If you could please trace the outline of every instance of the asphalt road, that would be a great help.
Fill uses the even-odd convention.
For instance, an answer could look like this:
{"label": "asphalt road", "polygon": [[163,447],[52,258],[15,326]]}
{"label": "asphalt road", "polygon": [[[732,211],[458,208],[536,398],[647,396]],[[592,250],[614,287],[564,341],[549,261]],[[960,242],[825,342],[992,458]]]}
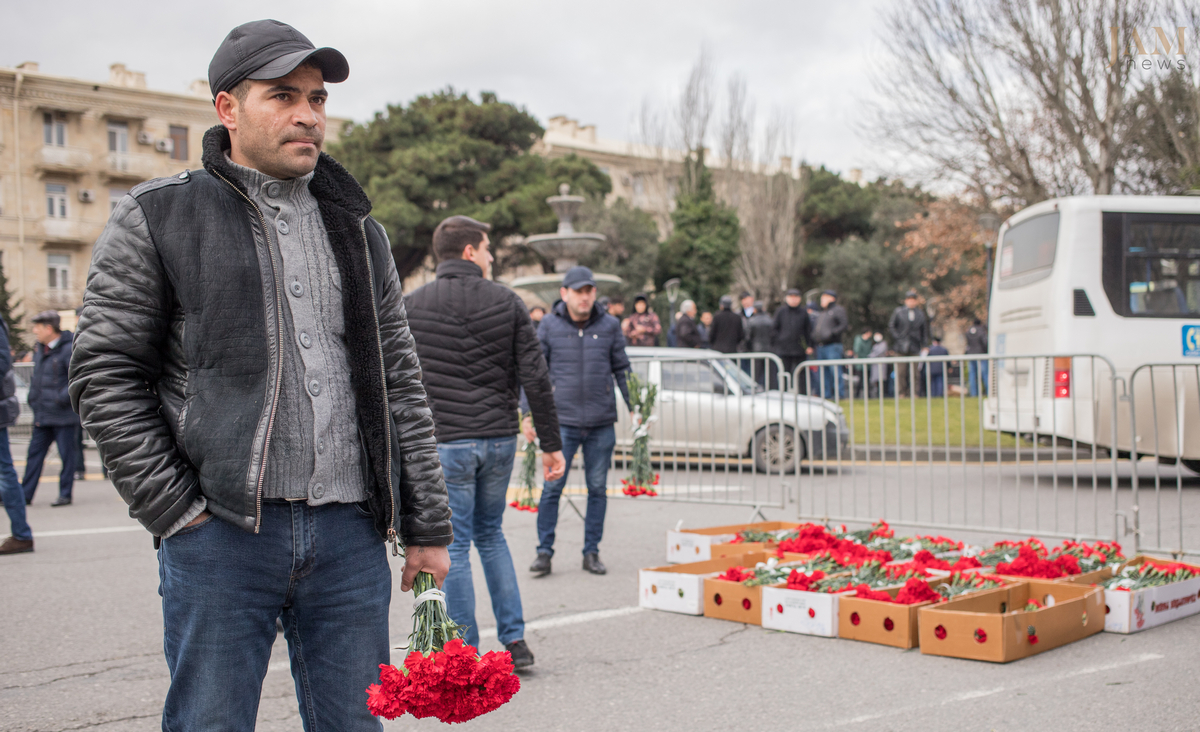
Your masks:
{"label": "asphalt road", "polygon": [[[505,525],[518,567],[535,667],[522,677],[522,689],[509,705],[464,727],[482,730],[758,730],[762,729],[935,730],[1190,730],[1198,728],[1200,615],[1131,636],[1102,634],[1007,666],[942,658],[870,644],[774,632],[724,621],[636,609],[637,568],[664,563],[664,532],[678,521],[693,527],[748,519],[749,508],[679,504],[644,498],[610,502],[602,554],[610,573],[599,578],[580,571],[582,523],[568,507],[560,515],[559,548],[552,576],[533,580],[525,570],[536,546],[535,515],[511,511]],[[157,729],[168,678],[162,655],[157,565],[150,538],[128,519],[124,506],[107,482],[79,483],[72,507],[51,509],[52,483],[45,483],[29,517],[38,538],[36,553],[0,558],[0,730],[18,732],[94,729],[110,732]],[[258,730],[301,730],[282,638],[263,686]],[[400,643],[409,626],[409,601],[393,597],[392,638]],[[479,608],[484,650],[499,649],[487,607]],[[407,719],[385,724],[387,730],[440,729],[440,722]],[[770,519],[791,518],[794,506],[764,511]],[[482,577],[476,573],[477,594],[487,597]],[[398,588],[400,563],[392,562]],[[987,535],[961,535],[981,542]]]}

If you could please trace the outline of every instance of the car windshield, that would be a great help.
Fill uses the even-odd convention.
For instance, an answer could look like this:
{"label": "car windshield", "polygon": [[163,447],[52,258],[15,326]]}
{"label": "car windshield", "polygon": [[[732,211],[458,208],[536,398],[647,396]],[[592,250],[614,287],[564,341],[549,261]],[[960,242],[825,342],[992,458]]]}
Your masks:
{"label": "car windshield", "polygon": [[712,361],[713,366],[718,372],[727,377],[732,377],[737,383],[743,394],[756,394],[765,391],[764,387],[756,383],[751,377],[732,360],[728,359],[721,359]]}

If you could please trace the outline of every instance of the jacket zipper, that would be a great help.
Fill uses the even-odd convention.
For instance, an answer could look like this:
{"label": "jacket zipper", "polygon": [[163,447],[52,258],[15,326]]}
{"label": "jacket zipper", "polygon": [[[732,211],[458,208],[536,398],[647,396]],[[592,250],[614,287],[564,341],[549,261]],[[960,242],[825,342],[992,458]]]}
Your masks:
{"label": "jacket zipper", "polygon": [[[267,427],[262,446],[262,457],[256,489],[256,511],[254,533],[259,533],[261,525],[263,491],[268,458],[269,447],[278,404],[282,375],[282,361],[281,354],[276,354],[277,365],[274,390]],[[225,182],[252,206],[258,215],[266,240],[271,267],[276,299],[276,344],[281,343],[282,333],[282,302],[280,292],[280,284],[277,277],[278,273],[271,243],[271,236],[261,209],[243,192],[218,172],[212,171]]]}
{"label": "jacket zipper", "polygon": [[382,340],[374,280],[374,273],[369,243],[365,229],[365,216],[360,222],[360,231],[363,238],[369,277],[368,278],[379,358],[384,399],[383,401],[385,433],[386,467],[386,491],[389,509],[387,539],[392,546],[392,555],[400,555],[398,537],[394,527],[396,510],[394,495],[391,483],[392,464],[391,441],[391,421],[390,408],[387,397],[386,365],[382,345]]}

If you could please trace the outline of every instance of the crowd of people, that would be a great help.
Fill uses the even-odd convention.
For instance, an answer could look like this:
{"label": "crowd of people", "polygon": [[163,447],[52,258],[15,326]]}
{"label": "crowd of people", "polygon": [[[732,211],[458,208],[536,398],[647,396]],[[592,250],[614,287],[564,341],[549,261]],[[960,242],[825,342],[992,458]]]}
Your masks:
{"label": "crowd of people", "polygon": [[[736,303],[731,295],[721,296],[717,312],[699,312],[694,300],[683,300],[664,336],[662,324],[645,294],[636,295],[633,313],[624,318],[624,300],[619,296],[599,298],[599,306],[620,321],[627,345],[643,347],[665,345],[672,348],[710,349],[723,353],[772,353],[782,361],[784,373],[793,374],[803,362],[889,357],[941,357],[950,355],[940,336],[933,334],[918,293],[910,288],[890,318],[885,332],[869,326],[854,334],[847,348],[849,318],[834,289],[823,290],[815,302],[804,303],[800,289],[787,289],[781,305],[771,314],[753,293],[743,290]],[[856,398],[884,396],[945,397],[950,369],[959,365],[949,361],[933,360],[920,364],[811,365],[796,383],[798,391],[844,400],[852,388]],[[969,396],[987,394],[988,364],[986,360],[963,361]],[[966,355],[982,355],[988,352],[987,327],[977,318],[966,332]],[[776,364],[751,364],[750,359],[742,359],[761,385],[777,388],[779,383]],[[535,305],[529,316],[537,323],[545,313],[544,308]]]}

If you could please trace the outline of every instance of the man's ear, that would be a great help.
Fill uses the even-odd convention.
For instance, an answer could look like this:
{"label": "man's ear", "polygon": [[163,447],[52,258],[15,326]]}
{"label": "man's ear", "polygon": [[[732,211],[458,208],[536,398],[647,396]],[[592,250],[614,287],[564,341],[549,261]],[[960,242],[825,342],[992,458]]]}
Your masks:
{"label": "man's ear", "polygon": [[239,105],[237,99],[230,93],[223,91],[217,95],[214,103],[218,118],[221,124],[231,131],[237,130],[237,113]]}

